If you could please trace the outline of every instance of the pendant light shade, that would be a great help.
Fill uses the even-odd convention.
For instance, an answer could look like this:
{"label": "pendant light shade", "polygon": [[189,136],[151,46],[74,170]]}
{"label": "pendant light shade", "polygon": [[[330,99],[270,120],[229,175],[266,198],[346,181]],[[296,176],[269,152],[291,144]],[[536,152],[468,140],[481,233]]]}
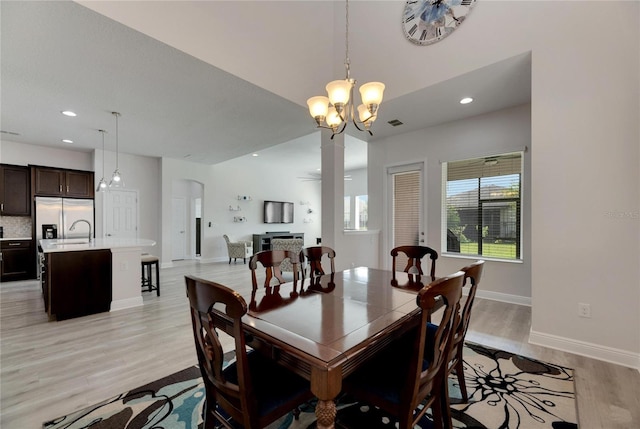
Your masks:
{"label": "pendant light shade", "polygon": [[111,112],[115,116],[116,124],[116,167],[112,175],[111,180],[109,183],[109,188],[124,188],[125,186],[124,182],[121,176],[119,169],[119,143],[118,139],[119,137],[118,122],[118,118],[121,114],[117,112]]}
{"label": "pendant light shade", "polygon": [[105,143],[104,136],[105,130],[98,130],[102,135],[102,176],[97,186],[96,191],[97,192],[104,192],[108,189],[107,183],[104,177],[105,167]]}

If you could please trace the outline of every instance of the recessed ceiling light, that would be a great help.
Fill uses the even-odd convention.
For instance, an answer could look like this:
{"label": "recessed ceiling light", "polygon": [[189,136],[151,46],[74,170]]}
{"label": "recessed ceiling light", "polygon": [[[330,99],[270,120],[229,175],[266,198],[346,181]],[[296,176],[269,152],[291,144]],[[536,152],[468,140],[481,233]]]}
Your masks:
{"label": "recessed ceiling light", "polygon": [[460,104],[468,104],[472,102],[473,100],[473,98],[469,97],[465,97],[460,100]]}
{"label": "recessed ceiling light", "polygon": [[75,117],[78,115],[75,112],[67,110],[61,112],[63,115],[71,117]]}
{"label": "recessed ceiling light", "polygon": [[253,157],[257,157],[260,156],[256,153],[253,153],[252,155]]}
{"label": "recessed ceiling light", "polygon": [[73,141],[69,139],[64,139],[61,141],[65,143],[72,144],[73,142]]}
{"label": "recessed ceiling light", "polygon": [[320,171],[321,171],[321,168],[318,168],[315,170]]}

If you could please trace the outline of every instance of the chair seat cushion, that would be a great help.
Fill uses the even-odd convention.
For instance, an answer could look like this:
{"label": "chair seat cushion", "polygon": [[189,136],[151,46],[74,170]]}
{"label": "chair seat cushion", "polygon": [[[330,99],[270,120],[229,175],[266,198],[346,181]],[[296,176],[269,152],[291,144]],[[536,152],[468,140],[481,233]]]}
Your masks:
{"label": "chair seat cushion", "polygon": [[[256,402],[260,416],[265,416],[280,406],[309,391],[310,385],[309,381],[286,369],[276,363],[271,359],[263,357],[260,353],[253,351],[249,351],[247,357],[251,375],[254,392],[253,398]],[[236,365],[235,361],[223,370],[224,375],[227,380],[235,384],[238,384]]]}
{"label": "chair seat cushion", "polygon": [[[348,386],[357,386],[357,390],[366,391],[384,399],[389,402],[395,404],[400,404],[405,384],[407,373],[406,357],[410,356],[411,350],[411,332],[402,338],[395,341],[368,362],[360,369],[346,379],[345,384]],[[422,371],[426,370],[430,364],[430,360],[424,359],[422,363]]]}

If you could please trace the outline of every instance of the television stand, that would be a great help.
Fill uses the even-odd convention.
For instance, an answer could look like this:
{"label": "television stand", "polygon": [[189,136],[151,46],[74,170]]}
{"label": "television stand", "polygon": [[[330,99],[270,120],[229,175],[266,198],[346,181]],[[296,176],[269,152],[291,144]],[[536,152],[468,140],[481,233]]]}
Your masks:
{"label": "television stand", "polygon": [[304,240],[304,233],[299,233],[279,232],[268,232],[264,234],[253,234],[253,248],[254,254],[260,251],[271,250],[271,240],[274,238],[280,238],[287,239],[300,238]]}

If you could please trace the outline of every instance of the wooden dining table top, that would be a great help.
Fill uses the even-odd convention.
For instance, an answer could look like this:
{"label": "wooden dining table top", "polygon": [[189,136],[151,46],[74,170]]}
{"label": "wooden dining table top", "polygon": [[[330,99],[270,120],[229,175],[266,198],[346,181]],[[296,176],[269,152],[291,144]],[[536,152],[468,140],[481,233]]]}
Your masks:
{"label": "wooden dining table top", "polygon": [[329,364],[336,360],[347,359],[368,341],[373,341],[376,335],[404,322],[412,314],[418,312],[416,301],[416,292],[430,282],[423,283],[429,276],[423,276],[421,281],[405,273],[360,267],[318,277],[314,281],[308,278],[294,286],[293,282],[256,290],[248,300],[249,310],[243,321],[246,328],[253,328],[282,342],[313,359]]}
{"label": "wooden dining table top", "polygon": [[[333,429],[336,414],[335,399],[342,389],[342,380],[397,337],[418,324],[420,318],[414,317],[420,310],[416,302],[417,292],[432,281],[431,276],[421,276],[364,267],[360,267],[270,287],[260,287],[243,295],[248,305],[248,311],[242,319],[248,345],[309,380],[311,390],[318,399],[316,407],[317,429]],[[219,328],[231,333],[230,325],[222,324]]]}

